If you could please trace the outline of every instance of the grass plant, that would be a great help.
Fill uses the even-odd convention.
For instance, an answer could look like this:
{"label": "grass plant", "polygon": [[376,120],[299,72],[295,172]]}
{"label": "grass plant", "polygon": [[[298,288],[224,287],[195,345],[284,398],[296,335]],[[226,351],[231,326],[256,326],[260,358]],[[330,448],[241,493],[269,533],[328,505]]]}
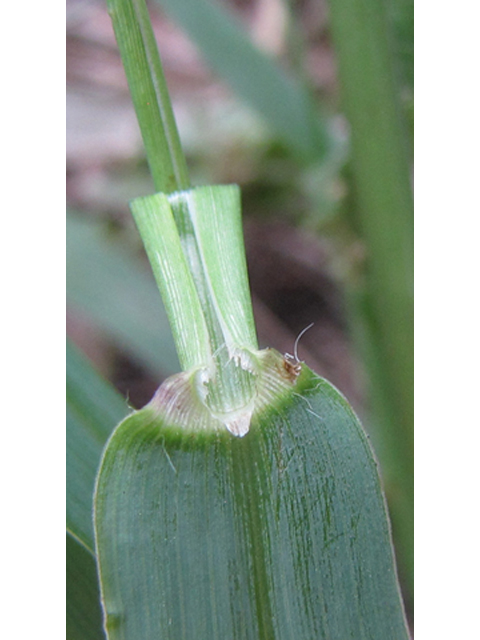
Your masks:
{"label": "grass plant", "polygon": [[[258,350],[248,285],[242,234],[240,194],[235,184],[191,188],[145,0],[108,0],[109,8],[157,193],[132,201],[131,209],[164,303],[182,371],[167,379],[144,409],[128,413],[120,398],[72,349],[68,376],[69,440],[68,553],[70,570],[68,610],[69,637],[78,638],[204,640],[226,638],[269,640],[328,638],[406,639],[408,633],[396,572],[389,522],[377,465],[365,432],[343,395],[296,358],[286,358],[273,349]],[[374,46],[380,23],[373,27],[366,18],[360,32],[372,28],[372,53],[359,63],[371,74],[368,89],[355,85],[354,42],[339,54],[351,124],[360,217],[370,254],[363,300],[382,339],[371,362],[390,374],[384,381],[385,418],[389,426],[386,448],[398,445],[397,416],[400,406],[407,441],[391,468],[400,473],[408,452],[409,298],[408,279],[408,172],[401,160],[382,162],[391,140],[400,139],[394,104],[380,110],[378,140],[367,137],[368,124],[355,111],[366,109],[369,91],[378,92],[386,105],[393,89],[379,80],[386,70],[375,65],[383,41]],[[312,120],[311,104],[285,102],[313,135],[293,129],[286,138],[308,157],[320,158],[328,145],[322,120]],[[333,31],[340,43],[350,38],[339,0],[331,0]],[[405,240],[393,253],[406,269],[389,271],[390,234],[392,224]],[[403,170],[401,185],[375,192],[375,180],[383,181]],[[201,1],[195,10],[207,12],[206,29],[215,23],[216,9]],[[403,386],[398,396],[392,393],[397,378]],[[408,491],[401,503],[408,512]]]}

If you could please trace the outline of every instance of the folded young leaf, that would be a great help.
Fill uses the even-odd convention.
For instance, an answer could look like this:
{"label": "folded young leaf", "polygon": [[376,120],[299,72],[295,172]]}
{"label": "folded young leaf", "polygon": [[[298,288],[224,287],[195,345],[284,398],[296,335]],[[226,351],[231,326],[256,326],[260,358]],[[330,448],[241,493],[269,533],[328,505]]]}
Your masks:
{"label": "folded young leaf", "polygon": [[[302,365],[301,369],[271,349],[258,355],[262,371],[258,378],[258,396],[249,431],[242,437],[236,437],[219,421],[207,421],[195,408],[195,387],[184,373],[167,382],[147,407],[130,415],[117,428],[106,447],[97,482],[95,505],[96,541],[106,628],[110,640],[226,640],[294,640],[335,639],[405,640],[408,636],[396,576],[387,516],[376,464],[364,432],[348,403],[331,385]],[[190,413],[184,413],[191,395]]]}

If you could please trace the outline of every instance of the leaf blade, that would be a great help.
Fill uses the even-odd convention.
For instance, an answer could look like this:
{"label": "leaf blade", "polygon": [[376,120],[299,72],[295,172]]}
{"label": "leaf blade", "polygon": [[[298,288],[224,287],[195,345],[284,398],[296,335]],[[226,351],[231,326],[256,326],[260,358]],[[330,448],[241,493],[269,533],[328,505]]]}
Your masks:
{"label": "leaf blade", "polygon": [[357,332],[362,334],[364,356],[372,386],[372,407],[381,428],[374,431],[385,474],[387,487],[392,484],[391,505],[399,533],[397,539],[403,569],[409,589],[413,594],[413,440],[414,406],[413,376],[414,372],[413,237],[413,199],[408,141],[401,105],[395,62],[395,40],[391,22],[391,12],[399,10],[401,6],[377,0],[329,0],[331,30],[337,59],[345,112],[351,129],[352,161],[356,198],[354,209],[366,253],[364,276],[360,287],[354,292],[353,309],[357,316]]}
{"label": "leaf blade", "polygon": [[97,222],[69,214],[67,219],[67,298],[69,306],[87,317],[133,357],[139,359],[154,373],[162,372],[166,375],[173,374],[180,369],[166,314],[160,300],[154,280],[145,269],[114,242],[108,240]]}
{"label": "leaf blade", "polygon": [[104,445],[114,426],[127,412],[125,400],[105,381],[98,374],[72,345],[68,341],[67,349],[67,526],[75,537],[92,553],[94,548],[92,521],[93,495],[96,475]]}
{"label": "leaf blade", "polygon": [[195,44],[211,68],[228,83],[235,93],[258,113],[271,128],[298,154],[309,159],[323,160],[330,150],[330,135],[307,90],[280,68],[275,61],[258,49],[251,41],[235,18],[217,2],[206,0],[157,0],[166,13],[183,28]]}
{"label": "leaf blade", "polygon": [[67,590],[66,599],[67,603],[66,622],[67,636],[69,640],[105,640],[102,622],[102,614],[95,559],[89,551],[71,535],[67,531],[66,540],[67,562]]}
{"label": "leaf blade", "polygon": [[395,572],[388,522],[376,464],[360,425],[345,400],[330,384],[305,371],[301,385],[283,406],[277,406],[256,421],[245,438],[234,438],[226,432],[193,436],[160,427],[149,408],[130,416],[116,431],[105,454],[98,481],[96,499],[96,535],[109,638],[218,639],[232,636],[237,640],[343,638],[403,640],[408,637]]}

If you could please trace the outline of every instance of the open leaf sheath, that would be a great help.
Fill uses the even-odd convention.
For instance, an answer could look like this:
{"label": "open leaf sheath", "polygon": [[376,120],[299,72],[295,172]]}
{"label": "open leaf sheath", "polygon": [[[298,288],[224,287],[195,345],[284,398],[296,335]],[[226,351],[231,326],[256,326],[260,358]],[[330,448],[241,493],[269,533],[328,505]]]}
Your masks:
{"label": "open leaf sheath", "polygon": [[[241,439],[224,429],[181,428],[160,417],[154,402],[127,417],[115,430],[105,451],[97,483],[95,505],[96,542],[106,627],[110,640],[283,640],[344,639],[402,640],[408,638],[395,570],[388,522],[376,464],[364,432],[347,402],[331,385],[304,366],[297,380],[293,375],[276,398],[254,413],[249,432]],[[289,376],[284,359],[276,351],[268,350],[270,373]]]}

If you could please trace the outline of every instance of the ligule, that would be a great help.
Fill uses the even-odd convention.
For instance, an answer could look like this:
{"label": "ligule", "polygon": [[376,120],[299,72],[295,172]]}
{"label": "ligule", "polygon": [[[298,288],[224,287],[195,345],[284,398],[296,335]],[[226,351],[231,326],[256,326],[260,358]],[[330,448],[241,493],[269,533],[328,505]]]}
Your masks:
{"label": "ligule", "polygon": [[167,379],[160,387],[150,402],[143,411],[151,414],[153,420],[157,420],[160,431],[164,425],[191,433],[204,431],[221,432],[226,428],[233,435],[243,437],[248,431],[252,416],[276,404],[296,383],[296,376],[294,380],[285,368],[285,358],[273,349],[267,349],[250,355],[251,368],[251,382],[245,395],[249,398],[246,403],[235,406],[225,406],[224,397],[230,398],[228,393],[222,396],[223,390],[217,391],[214,378],[210,380],[203,370],[180,373]]}

